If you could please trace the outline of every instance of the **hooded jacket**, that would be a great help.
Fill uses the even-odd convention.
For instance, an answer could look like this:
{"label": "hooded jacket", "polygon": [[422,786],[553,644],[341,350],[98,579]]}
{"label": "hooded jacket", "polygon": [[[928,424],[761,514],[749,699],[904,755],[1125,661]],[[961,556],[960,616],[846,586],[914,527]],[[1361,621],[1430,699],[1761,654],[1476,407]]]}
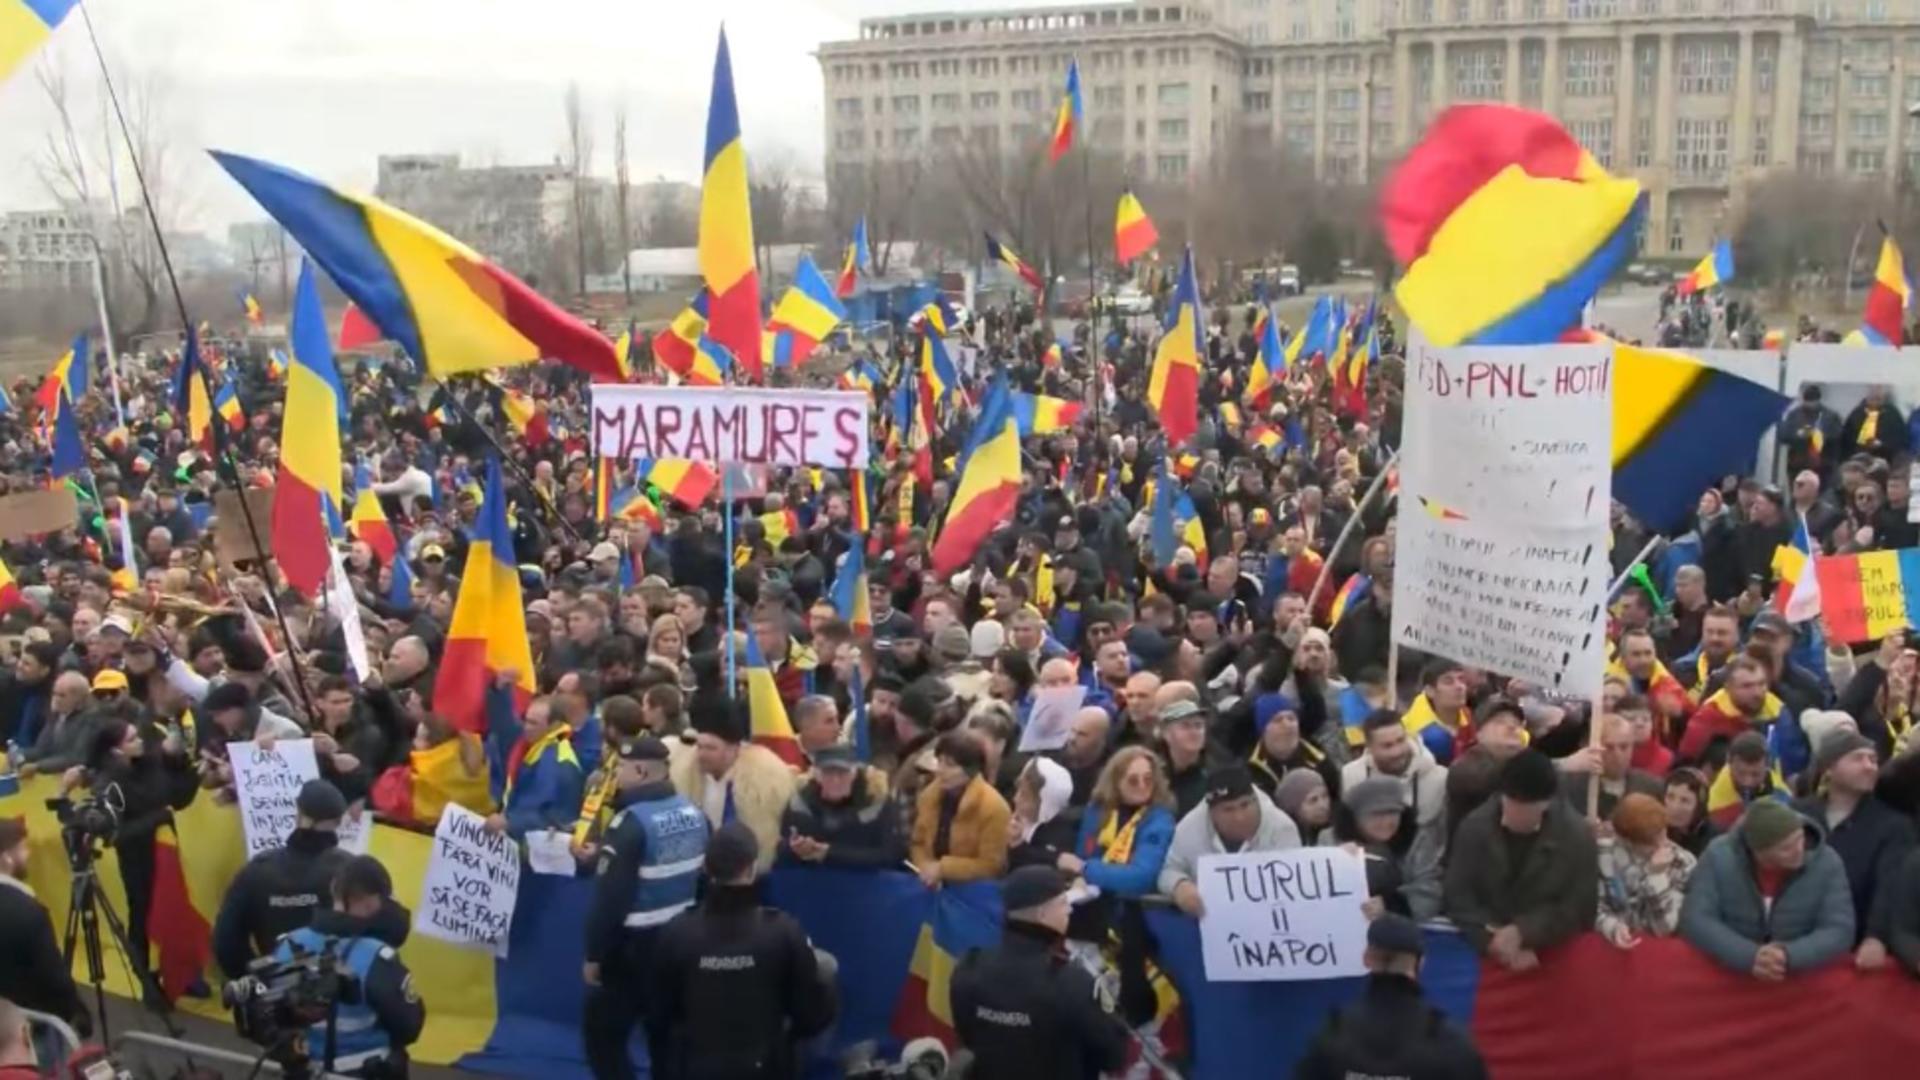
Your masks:
{"label": "hooded jacket", "polygon": [[[1414,838],[1403,860],[1406,881],[1424,883],[1404,892],[1414,919],[1422,920],[1438,916],[1441,905],[1440,889],[1441,864],[1447,851],[1446,796],[1448,768],[1438,764],[1428,749],[1417,739],[1413,739],[1413,759],[1401,780],[1406,787],[1409,811],[1415,823]],[[1369,752],[1342,767],[1340,789],[1345,792],[1372,775],[1391,775],[1377,772]]]}
{"label": "hooded jacket", "polygon": [[1778,943],[1786,949],[1788,974],[1804,973],[1846,955],[1856,939],[1854,911],[1841,858],[1824,843],[1819,828],[1806,822],[1807,850],[1803,867],[1786,879],[1770,905],[1763,901],[1756,882],[1754,856],[1741,829],[1721,836],[1709,843],[1690,880],[1680,919],[1680,935],[1722,966],[1741,975],[1750,972],[1761,944]]}
{"label": "hooded jacket", "polygon": [[[1165,861],[1158,877],[1158,892],[1170,896],[1181,882],[1195,880],[1198,859],[1205,855],[1226,853],[1210,818],[1208,806],[1203,803],[1186,814],[1177,824]],[[1246,852],[1280,850],[1299,847],[1302,843],[1297,824],[1262,792],[1257,790],[1253,793],[1260,810],[1260,821],[1254,836],[1239,849]]]}
{"label": "hooded jacket", "polygon": [[1042,781],[1036,820],[1014,838],[1008,854],[1010,869],[1028,865],[1057,866],[1059,855],[1072,853],[1078,837],[1079,812],[1070,807],[1073,788],[1071,775],[1064,766],[1049,758],[1037,757],[1031,760]]}

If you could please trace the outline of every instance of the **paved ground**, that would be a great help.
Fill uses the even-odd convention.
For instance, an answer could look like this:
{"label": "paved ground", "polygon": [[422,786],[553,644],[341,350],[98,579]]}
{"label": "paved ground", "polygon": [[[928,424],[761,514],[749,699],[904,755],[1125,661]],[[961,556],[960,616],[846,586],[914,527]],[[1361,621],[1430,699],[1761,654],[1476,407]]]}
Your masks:
{"label": "paved ground", "polygon": [[[259,1049],[234,1033],[231,1024],[179,1013],[175,1022],[185,1030],[184,1039],[200,1046],[245,1053],[251,1058]],[[156,1017],[138,1008],[132,1000],[108,995],[109,1030],[116,1041],[129,1030],[164,1036],[167,1030]],[[184,1055],[138,1048],[125,1050],[126,1063],[134,1067],[136,1075],[170,1075],[185,1062]],[[416,1080],[445,1080],[480,1075],[450,1068],[423,1065],[416,1062],[411,1065],[410,1076]],[[245,1078],[249,1067],[206,1058],[194,1058],[195,1065],[216,1071],[224,1077]],[[91,1008],[93,999],[89,989],[85,998]]]}

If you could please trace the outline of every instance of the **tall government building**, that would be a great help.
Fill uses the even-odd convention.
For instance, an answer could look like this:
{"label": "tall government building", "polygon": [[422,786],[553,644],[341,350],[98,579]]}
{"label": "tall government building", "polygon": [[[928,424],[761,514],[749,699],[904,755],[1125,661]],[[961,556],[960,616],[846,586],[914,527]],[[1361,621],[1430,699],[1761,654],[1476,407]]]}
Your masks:
{"label": "tall government building", "polygon": [[1503,101],[1552,112],[1611,170],[1640,177],[1651,196],[1646,253],[1689,257],[1708,248],[1744,185],[1769,169],[1878,178],[1890,184],[1920,174],[1920,121],[1906,114],[1920,98],[1920,0],[1138,0],[1128,3],[898,16],[862,20],[858,39],[822,44],[828,180],[878,160],[920,154],[964,140],[1021,146],[1049,131],[1070,55],[1080,59],[1087,120],[1094,145],[1124,153],[1133,174],[1166,183],[1186,182],[1242,133],[1265,132],[1296,150],[1329,183],[1376,180],[1443,106],[1460,101]]}

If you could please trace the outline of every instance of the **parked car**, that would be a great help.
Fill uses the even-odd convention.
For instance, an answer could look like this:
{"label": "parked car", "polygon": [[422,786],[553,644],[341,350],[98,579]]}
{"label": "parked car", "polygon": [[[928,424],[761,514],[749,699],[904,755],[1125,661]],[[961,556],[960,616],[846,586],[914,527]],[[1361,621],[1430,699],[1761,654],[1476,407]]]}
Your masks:
{"label": "parked car", "polygon": [[1121,286],[1115,291],[1103,299],[1105,308],[1123,316],[1131,316],[1152,314],[1153,302],[1151,297],[1135,285],[1127,284]]}
{"label": "parked car", "polygon": [[1281,296],[1300,295],[1303,291],[1301,275],[1299,267],[1294,264],[1284,264],[1279,269],[1276,293]]}

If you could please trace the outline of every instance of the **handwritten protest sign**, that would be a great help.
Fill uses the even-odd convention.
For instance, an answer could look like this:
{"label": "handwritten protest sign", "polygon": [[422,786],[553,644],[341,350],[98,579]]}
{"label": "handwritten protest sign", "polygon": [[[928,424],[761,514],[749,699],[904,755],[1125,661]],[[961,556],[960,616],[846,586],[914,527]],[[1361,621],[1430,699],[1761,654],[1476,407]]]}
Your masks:
{"label": "handwritten protest sign", "polygon": [[1393,637],[1399,644],[1582,697],[1598,694],[1605,662],[1604,607],[1609,571],[1608,538],[1611,491],[1611,355],[1608,345],[1437,349],[1416,340],[1409,350],[1393,609]]}
{"label": "handwritten protest sign", "polygon": [[868,420],[871,397],[858,392],[757,388],[702,388],[596,384],[592,390],[592,444],[597,455],[622,459],[687,459],[702,462],[864,468],[869,459]]}
{"label": "handwritten protest sign", "polygon": [[270,751],[254,743],[228,743],[227,748],[233,771],[237,804],[241,815],[248,856],[282,847],[297,824],[297,801],[301,786],[320,775],[311,739],[279,740]]}
{"label": "handwritten protest sign", "polygon": [[1895,551],[1876,551],[1846,556],[1818,557],[1814,564],[1820,591],[1821,613],[1830,639],[1849,644],[1874,641],[1889,633],[1911,627],[1920,611],[1920,548]]}
{"label": "handwritten protest sign", "polygon": [[458,944],[492,949],[504,957],[508,932],[513,918],[521,869],[518,847],[509,835],[488,831],[483,818],[459,806],[448,805],[436,829],[422,891],[422,902],[415,914],[414,927],[421,934]]}
{"label": "handwritten protest sign", "polygon": [[45,490],[27,491],[0,497],[0,541],[18,541],[33,536],[60,531],[73,526],[78,516],[77,501],[72,490],[62,486]]}
{"label": "handwritten protest sign", "polygon": [[1362,858],[1336,846],[1202,856],[1197,863],[1197,883],[1205,911],[1200,923],[1204,966],[1208,981],[1299,981],[1364,975],[1363,958],[1368,923],[1361,906],[1368,895]]}
{"label": "handwritten protest sign", "polygon": [[1086,687],[1077,684],[1064,687],[1048,687],[1035,690],[1033,704],[1018,747],[1020,754],[1056,750],[1068,742],[1073,717],[1085,700]]}

